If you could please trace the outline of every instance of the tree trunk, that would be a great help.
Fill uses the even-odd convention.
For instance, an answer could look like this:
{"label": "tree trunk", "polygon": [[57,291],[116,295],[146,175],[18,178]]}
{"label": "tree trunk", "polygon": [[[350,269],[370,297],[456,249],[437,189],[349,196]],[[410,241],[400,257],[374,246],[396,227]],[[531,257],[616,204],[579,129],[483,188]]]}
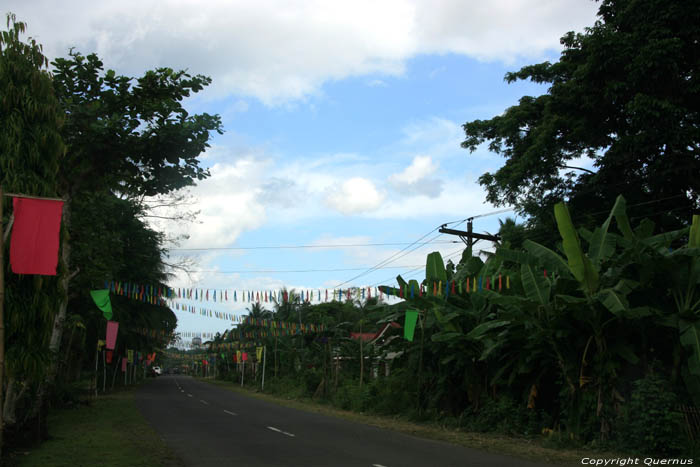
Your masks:
{"label": "tree trunk", "polygon": [[360,320],[360,387],[362,387],[363,383],[364,367],[363,348],[362,327],[362,320]]}
{"label": "tree trunk", "polygon": [[6,387],[4,400],[3,403],[3,422],[5,426],[9,425],[13,425],[17,422],[16,417],[16,410],[17,402],[25,393],[28,386],[19,382],[20,389],[18,390],[18,384],[15,378],[10,378]]}
{"label": "tree trunk", "polygon": [[58,356],[67,312],[67,308],[69,296],[69,284],[73,275],[70,271],[70,243],[69,239],[70,217],[70,200],[65,201],[63,211],[63,224],[64,234],[62,244],[61,258],[64,268],[64,273],[60,280],[60,287],[63,293],[63,297],[59,305],[57,314],[55,318],[49,345],[51,360],[45,381],[50,387],[55,381],[58,368]]}
{"label": "tree trunk", "polygon": [[54,319],[53,328],[49,344],[50,360],[45,379],[38,385],[35,403],[32,410],[32,416],[38,416],[38,433],[39,439],[42,439],[49,434],[44,424],[41,423],[44,414],[45,400],[47,394],[51,389],[55,382],[58,370],[60,346],[67,312],[69,284],[74,274],[69,271],[70,263],[70,245],[69,238],[70,214],[70,198],[64,202],[62,215],[63,229],[63,236],[61,244],[61,261],[65,270],[59,282],[60,287],[63,292],[63,296],[59,304],[57,313]]}

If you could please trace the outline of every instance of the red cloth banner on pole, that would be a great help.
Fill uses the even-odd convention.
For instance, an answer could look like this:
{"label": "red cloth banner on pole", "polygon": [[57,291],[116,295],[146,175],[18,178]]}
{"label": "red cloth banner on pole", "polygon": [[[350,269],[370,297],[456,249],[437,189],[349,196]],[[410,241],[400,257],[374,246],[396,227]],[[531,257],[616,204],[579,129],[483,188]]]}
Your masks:
{"label": "red cloth banner on pole", "polygon": [[121,370],[122,372],[126,372],[127,368],[127,357],[125,356],[123,357],[122,358],[122,366]]}
{"label": "red cloth banner on pole", "polygon": [[118,322],[110,321],[107,322],[106,337],[106,349],[114,349],[115,347],[118,330],[119,325]]}
{"label": "red cloth banner on pole", "polygon": [[55,275],[58,261],[59,238],[63,201],[35,199],[16,197],[13,199],[14,215],[14,223],[11,236],[10,255],[10,261],[13,272],[19,274]]}

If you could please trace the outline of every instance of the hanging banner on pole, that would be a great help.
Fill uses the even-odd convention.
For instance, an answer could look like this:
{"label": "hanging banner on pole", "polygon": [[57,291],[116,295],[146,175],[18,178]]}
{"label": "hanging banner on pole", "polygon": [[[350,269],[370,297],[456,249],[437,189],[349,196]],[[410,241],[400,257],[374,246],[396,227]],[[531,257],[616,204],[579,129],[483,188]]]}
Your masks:
{"label": "hanging banner on pole", "polygon": [[404,334],[405,339],[409,341],[413,341],[418,314],[418,311],[414,310],[408,310],[405,315]]}
{"label": "hanging banner on pole", "polygon": [[11,238],[10,253],[10,260],[12,271],[17,274],[55,275],[58,261],[59,239],[63,201],[23,198],[14,196],[13,200],[14,214],[14,221]]}
{"label": "hanging banner on pole", "polygon": [[118,330],[119,325],[118,322],[110,321],[107,322],[106,337],[106,349],[114,349],[115,347]]}
{"label": "hanging banner on pole", "polygon": [[103,312],[103,316],[108,320],[111,320],[113,314],[108,289],[102,289],[100,290],[94,290],[90,291],[93,300],[98,308]]}

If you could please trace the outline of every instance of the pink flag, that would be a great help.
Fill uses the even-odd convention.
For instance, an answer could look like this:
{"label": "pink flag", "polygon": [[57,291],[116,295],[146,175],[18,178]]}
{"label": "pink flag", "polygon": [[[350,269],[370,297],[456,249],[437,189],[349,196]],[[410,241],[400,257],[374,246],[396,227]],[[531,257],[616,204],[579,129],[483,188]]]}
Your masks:
{"label": "pink flag", "polygon": [[248,356],[247,352],[243,352],[241,356],[242,357],[242,361],[244,361],[244,362],[248,360]]}
{"label": "pink flag", "polygon": [[127,368],[127,357],[125,356],[123,357],[122,358],[122,366],[121,370],[122,372],[126,372]]}
{"label": "pink flag", "polygon": [[110,321],[107,322],[106,337],[106,349],[114,349],[115,347],[118,330],[119,325],[118,322]]}
{"label": "pink flag", "polygon": [[58,261],[59,239],[63,201],[45,200],[16,197],[13,199],[14,215],[14,224],[12,232],[10,250],[10,261],[13,273],[20,274],[56,275],[56,269]]}

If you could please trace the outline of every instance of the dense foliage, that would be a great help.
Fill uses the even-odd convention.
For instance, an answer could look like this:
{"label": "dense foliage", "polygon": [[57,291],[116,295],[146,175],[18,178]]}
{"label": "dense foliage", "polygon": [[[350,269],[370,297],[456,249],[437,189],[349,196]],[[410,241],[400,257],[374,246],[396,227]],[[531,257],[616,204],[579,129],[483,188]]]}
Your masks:
{"label": "dense foliage", "polygon": [[[505,157],[505,164],[496,171],[483,174],[479,181],[487,190],[487,200],[496,205],[511,205],[530,216],[532,225],[544,225],[542,232],[551,231],[554,225],[551,215],[553,205],[563,199],[568,199],[580,222],[589,228],[599,222],[595,216],[601,204],[622,193],[631,207],[639,205],[630,216],[644,215],[665,229],[671,230],[686,226],[691,210],[700,208],[700,191],[696,175],[700,172],[700,49],[697,44],[700,33],[700,3],[690,0],[601,0],[596,24],[582,33],[569,32],[560,39],[564,48],[559,60],[526,66],[505,76],[506,81],[529,80],[549,86],[546,93],[537,97],[523,96],[518,103],[492,119],[464,123],[466,138],[461,146],[473,151],[486,142],[489,150]],[[593,160],[593,170],[580,167],[587,156]]]}
{"label": "dense foliage", "polygon": [[[47,61],[35,40],[22,41],[26,26],[8,13],[7,30],[0,33],[0,186],[7,192],[64,199],[58,272],[57,276],[11,275],[9,261],[1,265],[5,270],[5,311],[6,373],[3,383],[3,425],[12,438],[26,435],[34,439],[47,437],[46,410],[53,404],[75,401],[96,390],[97,376],[95,368],[99,340],[105,338],[106,320],[89,295],[91,290],[102,289],[106,281],[130,282],[155,287],[164,286],[167,277],[163,260],[163,236],[143,222],[148,210],[144,197],[167,194],[209,176],[197,158],[207,147],[211,133],[222,131],[219,116],[205,114],[189,115],[182,105],[184,99],[210,83],[210,78],[165,68],[149,71],[137,79],[104,70],[98,56],[70,52],[69,57],[56,59],[50,74]],[[176,328],[176,317],[168,307],[112,295],[113,319],[121,324],[109,374],[114,374],[128,348],[143,355],[164,349]],[[11,203],[6,202],[1,226],[7,229],[12,219]]]}
{"label": "dense foliage", "polygon": [[[218,336],[209,345],[208,359],[216,365],[216,376],[241,381],[240,367],[232,358],[238,348],[250,351],[248,383],[260,387],[262,367],[253,355],[255,346],[267,346],[266,391],[324,399],[346,409],[437,420],[466,429],[530,436],[550,433],[550,438],[575,443],[592,443],[651,454],[672,455],[691,448],[690,439],[685,436],[680,404],[700,404],[700,216],[694,216],[691,229],[654,233],[652,224],[646,220],[633,227],[627,216],[624,198],[619,197],[607,219],[595,230],[574,229],[567,206],[559,203],[554,211],[562,243],[554,250],[526,239],[521,250],[502,246],[484,261],[467,250],[454,270],[445,267],[438,252],[427,256],[425,280],[405,282],[399,275],[397,287],[381,287],[384,293],[402,295],[404,300],[391,306],[373,299],[312,305],[297,299],[277,305],[269,312],[257,304],[250,313],[257,318],[327,324],[326,333],[260,338],[260,328],[247,325]],[[415,340],[406,341],[401,333],[407,309],[421,311]],[[377,332],[393,321],[401,326],[387,328],[384,335],[364,342],[351,332]],[[679,241],[683,247],[668,248]],[[474,291],[474,279],[481,283]]]}

